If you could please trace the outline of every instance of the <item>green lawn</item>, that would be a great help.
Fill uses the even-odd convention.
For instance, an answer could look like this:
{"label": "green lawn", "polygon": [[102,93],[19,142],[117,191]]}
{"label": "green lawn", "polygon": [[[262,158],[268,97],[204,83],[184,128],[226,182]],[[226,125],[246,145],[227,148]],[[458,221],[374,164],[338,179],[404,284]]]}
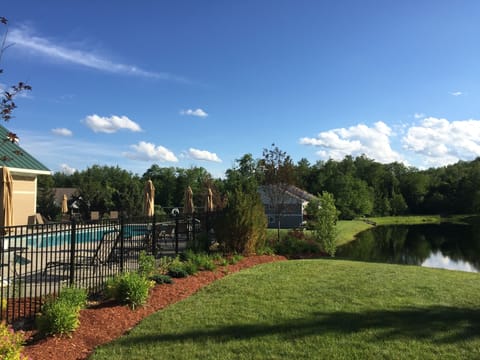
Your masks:
{"label": "green lawn", "polygon": [[467,359],[480,358],[480,274],[475,274],[407,266],[379,264],[323,259],[270,263],[227,276],[205,288],[198,293],[149,317],[127,335],[97,350],[92,359],[316,359]]}

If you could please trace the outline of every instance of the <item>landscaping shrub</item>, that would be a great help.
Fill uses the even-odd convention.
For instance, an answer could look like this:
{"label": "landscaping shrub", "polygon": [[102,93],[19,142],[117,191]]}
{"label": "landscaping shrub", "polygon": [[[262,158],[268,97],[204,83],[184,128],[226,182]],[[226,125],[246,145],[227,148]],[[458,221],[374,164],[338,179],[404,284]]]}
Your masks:
{"label": "landscaping shrub", "polygon": [[155,282],[136,272],[128,272],[114,277],[108,280],[106,286],[106,296],[112,298],[122,303],[129,305],[132,309],[145,304],[148,299],[149,290],[152,288]]}
{"label": "landscaping shrub", "polygon": [[230,257],[229,262],[231,264],[235,264],[237,263],[244,258],[242,255],[238,254],[235,254]]}
{"label": "landscaping shrub", "polygon": [[60,293],[58,297],[59,300],[68,302],[73,307],[78,308],[76,309],[80,310],[86,307],[88,296],[86,290],[81,288],[71,287],[65,287]]}
{"label": "landscaping shrub", "polygon": [[174,260],[173,258],[165,256],[164,256],[160,258],[158,263],[157,266],[157,273],[162,274],[167,274],[170,266]]}
{"label": "landscaping shrub", "polygon": [[148,255],[145,251],[141,251],[139,255],[138,264],[139,262],[139,268],[138,270],[139,274],[144,275],[142,276],[148,277],[154,273],[156,269],[155,259],[153,255]]}
{"label": "landscaping shrub", "polygon": [[291,230],[285,236],[281,238],[279,242],[275,243],[275,253],[287,256],[295,256],[311,254],[320,254],[321,250],[319,244],[312,239],[313,238],[308,237],[304,231],[295,230]]}
{"label": "landscaping shrub", "polygon": [[57,299],[50,299],[45,303],[44,303],[41,309],[41,314],[36,319],[37,328],[41,334],[45,335],[64,334],[68,334],[74,331],[79,325],[79,309],[73,306],[68,301]]}
{"label": "landscaping shrub", "polygon": [[20,332],[16,332],[9,326],[3,322],[0,325],[0,359],[9,360],[25,360],[29,359],[21,354],[23,349],[24,339],[24,335]]}
{"label": "landscaping shrub", "polygon": [[233,253],[252,254],[265,245],[267,220],[264,212],[264,208],[259,195],[257,192],[245,192],[235,188],[234,192],[229,192],[227,205],[221,214],[216,218],[214,226],[216,237],[218,241],[226,252]]}
{"label": "landscaping shrub", "polygon": [[70,287],[62,290],[57,298],[50,297],[42,306],[41,313],[36,319],[37,328],[41,334],[45,335],[62,334],[68,334],[75,330],[79,325],[79,311],[86,306],[87,298],[87,294],[85,289]]}
{"label": "landscaping shrub", "polygon": [[205,270],[210,271],[215,269],[216,267],[215,263],[212,257],[211,257],[207,254],[202,252],[198,253],[192,252],[194,251],[188,250],[190,251],[185,252],[184,257],[186,262],[192,262],[198,269],[199,270]]}
{"label": "landscaping shrub", "polygon": [[192,261],[187,261],[182,263],[183,268],[184,268],[188,275],[192,275],[198,272],[199,271],[198,267],[196,263]]}
{"label": "landscaping shrub", "polygon": [[171,284],[173,283],[173,279],[168,275],[162,274],[154,274],[149,277],[150,280],[155,281],[155,283],[160,284]]}
{"label": "landscaping shrub", "polygon": [[174,278],[181,278],[186,277],[189,275],[188,273],[183,266],[172,266],[169,268],[168,275]]}
{"label": "landscaping shrub", "polygon": [[228,265],[228,260],[222,256],[222,255],[218,253],[213,253],[215,254],[210,255],[210,257],[214,263],[215,264],[219,266],[224,266]]}
{"label": "landscaping shrub", "polygon": [[[182,261],[178,255],[177,257],[172,260],[168,267],[168,275],[175,278],[179,278],[186,277],[195,273],[198,269],[190,260]],[[182,254],[183,258],[185,259],[186,255]]]}

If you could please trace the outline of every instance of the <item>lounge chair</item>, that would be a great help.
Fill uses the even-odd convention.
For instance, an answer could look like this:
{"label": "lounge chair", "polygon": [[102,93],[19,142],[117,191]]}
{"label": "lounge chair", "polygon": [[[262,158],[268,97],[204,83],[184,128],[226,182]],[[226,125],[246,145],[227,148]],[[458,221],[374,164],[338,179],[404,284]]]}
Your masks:
{"label": "lounge chair", "polygon": [[42,225],[45,223],[44,218],[41,214],[37,213],[34,215],[32,215],[28,216],[27,220],[27,224],[30,225],[34,225],[38,224]]}
{"label": "lounge chair", "polygon": [[[95,267],[95,269],[100,266],[111,264],[117,261],[117,255],[115,249],[119,240],[120,234],[119,230],[112,230],[104,233],[100,242],[93,255],[89,256],[83,255],[79,255],[75,256],[74,263],[74,267]],[[67,260],[55,261],[47,262],[44,272],[45,275],[47,275],[48,270],[54,268],[61,268],[65,272],[70,268],[71,264],[68,258]]]}

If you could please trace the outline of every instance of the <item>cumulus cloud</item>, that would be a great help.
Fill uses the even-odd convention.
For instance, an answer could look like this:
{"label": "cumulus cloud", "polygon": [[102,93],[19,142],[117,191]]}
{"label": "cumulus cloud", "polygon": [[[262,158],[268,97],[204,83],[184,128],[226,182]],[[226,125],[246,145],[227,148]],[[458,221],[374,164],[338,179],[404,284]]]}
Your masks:
{"label": "cumulus cloud", "polygon": [[135,122],[131,120],[125,116],[119,116],[113,115],[109,117],[102,117],[98,115],[95,114],[87,116],[84,120],[84,123],[91,129],[95,132],[114,133],[122,129],[129,130],[133,132],[138,132],[142,131],[141,127]]}
{"label": "cumulus cloud", "polygon": [[480,155],[480,120],[449,121],[445,119],[430,117],[425,119],[417,126],[413,126],[409,128],[407,133],[402,140],[404,148],[417,154],[425,157],[428,166],[442,166],[454,163],[460,160],[472,160]]}
{"label": "cumulus cloud", "polygon": [[61,164],[60,167],[61,171],[60,172],[66,175],[70,175],[74,174],[77,170],[74,168],[73,168],[66,164]]}
{"label": "cumulus cloud", "polygon": [[51,130],[55,135],[64,136],[66,137],[71,136],[73,135],[72,131],[66,128],[55,128]]}
{"label": "cumulus cloud", "polygon": [[305,137],[300,139],[300,144],[316,146],[321,149],[316,153],[322,158],[327,159],[331,158],[337,160],[343,159],[346,155],[357,156],[364,154],[370,158],[383,163],[388,163],[398,161],[403,161],[402,156],[391,148],[390,141],[392,134],[392,130],[383,122],[379,121],[372,127],[361,124],[347,128],[339,128],[319,133],[316,138],[311,138]]}
{"label": "cumulus cloud", "polygon": [[98,54],[80,49],[74,49],[67,46],[57,44],[46,38],[33,34],[33,30],[24,26],[10,30],[8,36],[10,41],[15,42],[15,48],[20,48],[56,61],[61,61],[95,69],[100,71],[128,75],[158,79],[171,80],[187,82],[186,79],[170,74],[162,72],[161,73],[148,71],[134,65],[118,63]]}
{"label": "cumulus cloud", "polygon": [[178,162],[178,159],[173,152],[166,148],[160,145],[156,146],[155,144],[143,141],[142,141],[135,145],[131,145],[131,148],[136,152],[132,153],[125,153],[124,156],[131,159],[136,160],[149,161],[172,162]]}
{"label": "cumulus cloud", "polygon": [[193,116],[202,118],[206,118],[208,115],[203,109],[199,108],[195,110],[189,109],[185,110],[181,110],[180,113],[182,115]]}
{"label": "cumulus cloud", "polygon": [[415,113],[414,116],[415,119],[420,119],[425,117],[425,114],[421,113]]}
{"label": "cumulus cloud", "polygon": [[213,153],[206,150],[200,150],[192,148],[191,147],[188,151],[188,156],[194,159],[198,160],[202,160],[214,162],[218,162],[219,163],[223,161],[218,157],[216,153]]}

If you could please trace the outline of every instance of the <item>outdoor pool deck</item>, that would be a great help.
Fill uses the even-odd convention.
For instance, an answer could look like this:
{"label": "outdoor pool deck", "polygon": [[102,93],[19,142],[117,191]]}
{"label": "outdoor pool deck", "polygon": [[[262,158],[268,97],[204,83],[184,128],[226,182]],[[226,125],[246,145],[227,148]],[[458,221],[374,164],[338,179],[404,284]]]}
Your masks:
{"label": "outdoor pool deck", "polygon": [[[0,298],[11,297],[13,292],[21,292],[23,296],[39,297],[58,292],[62,287],[68,285],[70,278],[70,263],[71,249],[70,238],[67,242],[62,240],[57,245],[17,247],[15,251],[4,251],[1,255],[2,263],[9,265],[9,269],[0,269],[0,278],[4,280],[0,284]],[[120,272],[120,266],[125,272],[138,269],[138,256],[143,249],[148,253],[151,249],[151,244],[146,243],[146,235],[135,235],[124,238],[123,257],[121,253],[120,243],[113,249],[110,260],[103,263],[98,261],[91,264],[85,263],[74,267],[74,282],[78,287],[91,288],[95,284],[101,283],[110,277]],[[157,251],[157,258],[176,255],[175,242],[175,236],[163,236],[157,239],[156,247]],[[97,239],[76,244],[76,259],[93,259],[101,240]],[[187,245],[187,237],[183,234],[178,236],[178,252],[185,252]],[[53,266],[47,269],[47,264],[58,263],[58,266]]]}

